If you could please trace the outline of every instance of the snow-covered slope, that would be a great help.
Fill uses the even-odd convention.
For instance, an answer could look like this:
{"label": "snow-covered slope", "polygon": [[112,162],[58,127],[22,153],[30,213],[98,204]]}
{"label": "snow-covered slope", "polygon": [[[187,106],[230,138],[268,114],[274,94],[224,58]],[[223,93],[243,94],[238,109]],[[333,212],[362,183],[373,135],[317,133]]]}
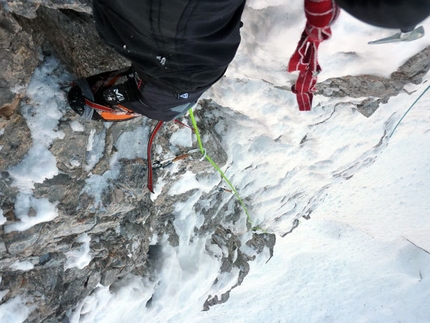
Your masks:
{"label": "snow-covered slope", "polygon": [[[336,99],[316,97],[313,112],[301,113],[297,110],[294,96],[281,88],[295,77],[284,72],[286,64],[300,34],[303,20],[300,5],[269,5],[263,1],[250,2],[244,17],[243,44],[227,75],[206,95],[225,108],[215,129],[221,134],[229,157],[226,173],[247,201],[253,222],[278,235],[274,256],[267,264],[264,256],[254,262],[249,275],[241,286],[233,290],[229,301],[203,313],[191,290],[198,290],[210,283],[213,276],[203,268],[211,267],[209,259],[199,258],[201,270],[193,279],[178,279],[178,270],[181,277],[197,264],[174,269],[174,276],[170,266],[161,269],[163,284],[171,288],[148,307],[129,311],[131,299],[138,302],[135,294],[127,293],[133,286],[145,291],[141,281],[131,282],[112,295],[106,293],[88,300],[87,306],[94,305],[90,322],[118,322],[125,311],[130,322],[173,322],[429,322],[430,280],[430,262],[427,227],[430,223],[429,178],[430,135],[429,94],[422,98],[397,129],[391,139],[387,137],[403,114],[428,85],[408,86],[408,92],[393,98],[368,120],[356,111],[350,98]],[[390,35],[390,31],[367,26],[344,14],[333,29],[333,39],[321,46],[320,59],[323,69],[320,79],[365,73],[388,76],[410,57],[430,44],[428,37],[414,43],[368,47],[367,41]],[[180,247],[181,252],[169,255],[179,259],[187,252],[193,260],[196,250]],[[109,307],[95,306],[97,300],[108,300]],[[298,220],[301,224],[290,234],[280,239],[296,225]]]}
{"label": "snow-covered slope", "polygon": [[[369,119],[355,110],[354,99],[315,97],[313,111],[305,113],[298,112],[294,95],[286,89],[296,77],[285,72],[289,56],[294,50],[304,24],[301,4],[294,2],[249,0],[244,16],[243,41],[238,54],[224,78],[204,95],[225,108],[212,111],[219,121],[215,126],[229,157],[225,171],[246,202],[253,222],[278,237],[274,256],[267,262],[268,254],[258,256],[241,286],[235,288],[227,302],[202,313],[203,304],[208,295],[220,295],[236,284],[236,272],[219,276],[219,261],[210,256],[222,251],[214,249],[210,255],[205,249],[206,239],[193,237],[194,226],[198,226],[201,215],[186,213],[199,197],[197,193],[177,206],[175,226],[180,235],[178,248],[164,241],[156,280],[130,276],[111,287],[101,286],[69,315],[71,322],[297,322],[402,322],[421,323],[430,322],[430,245],[428,241],[430,220],[430,164],[430,113],[430,92],[423,96],[395,130],[396,124],[411,105],[428,86],[429,74],[422,85],[407,85],[407,90],[380,107]],[[368,73],[387,77],[409,58],[430,44],[429,36],[415,42],[375,46],[366,45],[368,41],[391,35],[392,31],[366,26],[343,13],[333,29],[333,39],[320,45],[321,81],[328,78]],[[18,309],[19,300],[0,306],[0,322],[21,322],[28,312]],[[175,188],[181,192],[181,186],[192,185],[202,188],[220,183],[218,178],[200,184],[186,176]],[[236,229],[245,231],[245,218]],[[176,139],[188,141],[187,133]],[[430,31],[430,21],[423,24]],[[243,245],[243,252],[251,252]]]}

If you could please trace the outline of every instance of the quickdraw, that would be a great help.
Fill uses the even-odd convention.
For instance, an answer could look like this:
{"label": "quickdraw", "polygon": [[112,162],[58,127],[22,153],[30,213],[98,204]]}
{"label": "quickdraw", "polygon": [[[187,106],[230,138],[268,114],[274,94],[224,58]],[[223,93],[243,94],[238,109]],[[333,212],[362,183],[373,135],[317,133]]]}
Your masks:
{"label": "quickdraw", "polygon": [[152,158],[152,149],[153,141],[156,136],[157,133],[165,122],[159,120],[152,132],[148,141],[147,148],[147,186],[150,192],[154,194],[153,183],[153,177]]}

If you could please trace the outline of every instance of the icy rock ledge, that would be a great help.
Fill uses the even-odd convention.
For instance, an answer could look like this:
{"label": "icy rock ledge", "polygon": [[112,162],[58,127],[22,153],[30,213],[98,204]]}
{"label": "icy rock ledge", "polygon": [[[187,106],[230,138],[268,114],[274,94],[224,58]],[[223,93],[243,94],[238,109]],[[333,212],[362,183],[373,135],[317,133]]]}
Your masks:
{"label": "icy rock ledge", "polygon": [[[128,122],[112,124],[84,122],[66,106],[64,93],[60,86],[71,77],[54,57],[46,57],[44,62],[35,72],[19,111],[6,120],[1,120],[1,138],[0,163],[2,167],[0,184],[1,226],[0,243],[1,307],[21,299],[29,310],[27,322],[57,322],[72,314],[79,317],[78,305],[102,286],[107,288],[122,278],[132,275],[136,277],[149,277],[152,282],[168,283],[163,277],[176,258],[185,263],[173,272],[185,272],[198,265],[194,261],[201,258],[201,266],[211,264],[206,296],[199,304],[201,310],[227,300],[231,289],[240,284],[249,271],[249,263],[261,254],[265,261],[269,258],[275,242],[274,235],[250,233],[242,210],[232,194],[219,189],[220,177],[209,163],[201,161],[199,155],[155,171],[156,194],[152,196],[146,188],[146,144],[153,122],[142,117]],[[154,160],[165,160],[176,154],[181,155],[197,147],[197,142],[190,129],[174,123],[168,123],[159,134],[154,144]],[[222,167],[228,158],[212,125],[217,123],[215,105],[203,118],[198,108],[196,114],[207,153]],[[160,293],[153,283],[145,293]],[[161,260],[149,252],[157,247]],[[197,272],[205,272],[203,268],[196,267]]]}

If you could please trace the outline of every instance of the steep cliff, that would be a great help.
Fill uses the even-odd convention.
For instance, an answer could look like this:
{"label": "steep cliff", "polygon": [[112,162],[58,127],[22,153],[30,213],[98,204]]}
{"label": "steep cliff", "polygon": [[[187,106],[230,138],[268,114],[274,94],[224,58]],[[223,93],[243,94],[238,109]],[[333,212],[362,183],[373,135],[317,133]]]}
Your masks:
{"label": "steep cliff", "polygon": [[[65,91],[73,78],[125,66],[129,63],[102,44],[96,35],[91,17],[90,1],[3,1],[0,7],[0,46],[8,50],[0,50],[0,172],[0,277],[0,300],[1,304],[25,303],[29,309],[27,322],[67,322],[73,309],[102,285],[115,287],[116,283],[133,275],[155,282],[164,250],[187,244],[201,245],[204,253],[214,259],[218,272],[212,283],[220,293],[206,295],[202,310],[227,300],[231,288],[238,286],[249,272],[250,262],[258,258],[269,260],[275,243],[275,235],[260,231],[252,232],[239,202],[228,190],[210,164],[200,160],[201,154],[192,151],[198,146],[190,129],[174,123],[168,124],[157,137],[154,149],[154,159],[161,161],[189,154],[186,158],[168,167],[156,169],[156,194],[152,195],[146,190],[146,143],[154,121],[140,118],[124,123],[107,124],[84,122],[66,106]],[[326,96],[359,98],[352,104],[366,116],[372,115],[379,105],[402,91],[407,83],[419,84],[430,67],[430,53],[428,48],[412,58],[388,78],[365,75],[331,79],[319,85],[319,94]],[[209,100],[202,100],[196,112],[207,152],[220,166],[226,165],[228,159],[221,137],[227,119],[243,118],[240,114]],[[292,211],[284,235],[294,229],[302,218],[312,214],[312,196],[306,208]],[[222,288],[223,278],[228,273],[234,282]],[[308,140],[305,135],[299,145]]]}
{"label": "steep cliff", "polygon": [[[238,285],[249,270],[248,263],[255,255],[242,253],[239,248],[245,243],[256,253],[272,249],[275,241],[274,235],[259,233],[249,235],[240,206],[231,193],[217,187],[220,180],[209,163],[200,161],[201,154],[195,153],[169,168],[156,169],[157,194],[152,196],[146,188],[146,144],[153,122],[144,118],[116,124],[85,123],[66,106],[65,91],[73,77],[55,57],[69,63],[68,70],[77,75],[87,75],[103,70],[117,68],[128,63],[103,45],[96,36],[90,16],[81,12],[88,12],[88,5],[71,1],[63,4],[20,2],[8,2],[6,7],[16,15],[1,9],[4,47],[10,49],[2,52],[2,104],[0,165],[1,163],[0,202],[1,208],[0,267],[2,302],[7,303],[20,298],[32,309],[27,322],[52,322],[67,320],[67,313],[100,285],[108,286],[128,274],[151,277],[154,271],[154,250],[162,249],[158,243],[164,240],[173,247],[178,246],[182,233],[172,224],[180,203],[187,205],[187,214],[200,222],[190,232],[192,240],[204,238],[209,255],[215,247],[223,251],[219,259],[220,273],[235,272]],[[172,123],[163,128],[156,141],[154,159],[162,161],[177,155],[184,155],[198,146],[189,128]],[[214,113],[198,119],[207,152],[221,167],[226,163],[227,157],[215,132],[210,125],[217,122]],[[204,191],[192,185],[181,187],[179,191],[171,190],[181,178],[190,174],[200,183],[208,182],[212,187]],[[201,306],[206,309],[228,298],[228,292],[211,296]],[[236,221],[243,223],[235,230]],[[207,110],[212,109],[207,101]]]}

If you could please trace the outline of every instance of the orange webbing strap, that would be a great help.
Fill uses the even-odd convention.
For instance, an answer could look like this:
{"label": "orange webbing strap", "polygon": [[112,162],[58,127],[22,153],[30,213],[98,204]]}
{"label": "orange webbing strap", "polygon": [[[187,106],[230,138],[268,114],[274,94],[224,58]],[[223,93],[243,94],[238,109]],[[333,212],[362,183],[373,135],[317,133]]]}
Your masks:
{"label": "orange webbing strap", "polygon": [[97,111],[97,112],[104,121],[109,121],[113,122],[120,121],[124,121],[132,119],[142,115],[136,113],[122,105],[116,105],[117,109],[116,109],[96,103],[84,97],[84,101],[87,106]]}

